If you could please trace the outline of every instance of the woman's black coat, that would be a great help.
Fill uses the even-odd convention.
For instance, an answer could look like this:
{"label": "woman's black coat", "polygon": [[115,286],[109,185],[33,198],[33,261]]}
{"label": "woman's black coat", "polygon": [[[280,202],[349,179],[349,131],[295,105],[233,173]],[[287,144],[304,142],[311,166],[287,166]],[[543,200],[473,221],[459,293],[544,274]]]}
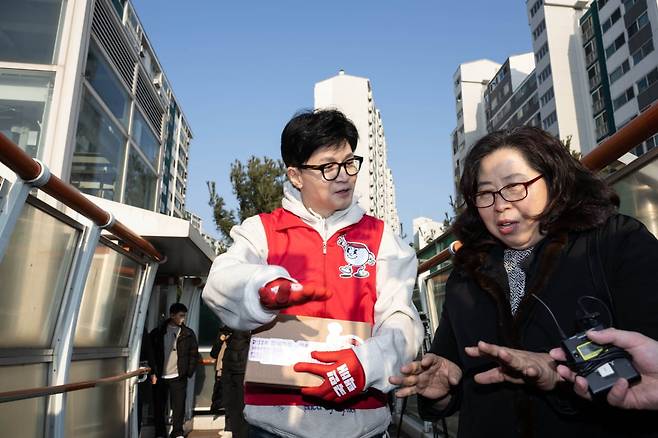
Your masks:
{"label": "woman's black coat", "polygon": [[[481,386],[473,381],[474,374],[496,366],[491,361],[468,357],[463,347],[476,345],[479,340],[535,352],[546,352],[560,344],[561,338],[555,323],[547,310],[530,295],[534,292],[545,301],[568,336],[579,331],[577,323],[579,315],[578,298],[587,295],[599,298],[612,309],[614,327],[640,332],[658,340],[658,241],[639,221],[623,215],[614,215],[599,229],[574,233],[557,238],[545,238],[533,252],[527,268],[526,293],[515,316],[510,311],[507,275],[502,265],[503,248],[495,248],[490,253],[487,262],[471,276],[455,268],[448,280],[444,305],[440,323],[430,351],[452,361],[462,368],[464,376],[460,385],[455,388],[450,406],[440,413],[432,410],[433,401],[420,397],[420,413],[428,420],[460,410],[459,437],[607,437],[658,437],[658,412],[624,411],[608,407],[605,403],[593,403],[578,398],[567,385],[550,392],[541,392],[529,386],[506,383]],[[604,308],[594,300],[585,298],[583,303],[588,309],[600,312],[602,322],[608,319]]]}

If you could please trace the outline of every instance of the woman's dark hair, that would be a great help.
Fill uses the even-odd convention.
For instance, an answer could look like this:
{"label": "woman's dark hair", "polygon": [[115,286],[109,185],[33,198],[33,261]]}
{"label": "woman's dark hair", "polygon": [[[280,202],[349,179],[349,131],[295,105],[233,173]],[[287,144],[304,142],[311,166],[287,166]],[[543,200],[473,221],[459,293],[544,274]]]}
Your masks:
{"label": "woman's dark hair", "polygon": [[495,244],[495,240],[487,230],[478,213],[478,209],[474,204],[474,196],[478,190],[478,177],[482,160],[491,153],[502,148],[511,148],[520,152],[531,167],[542,174],[548,189],[548,204],[544,210],[537,218],[542,233],[552,235],[563,232],[583,230],[595,227],[601,224],[614,212],[619,203],[619,199],[612,189],[601,179],[583,166],[578,160],[574,158],[560,140],[538,128],[530,127],[520,127],[509,131],[499,131],[488,134],[479,140],[468,153],[464,161],[464,170],[460,180],[459,189],[466,203],[466,207],[457,218],[453,227],[453,231],[466,247],[475,248]]}
{"label": "woman's dark hair", "polygon": [[327,146],[339,146],[343,141],[347,141],[353,151],[357,148],[358,133],[354,123],[338,110],[305,110],[296,114],[286,125],[281,135],[281,154],[285,165],[294,167],[304,164],[317,149]]}

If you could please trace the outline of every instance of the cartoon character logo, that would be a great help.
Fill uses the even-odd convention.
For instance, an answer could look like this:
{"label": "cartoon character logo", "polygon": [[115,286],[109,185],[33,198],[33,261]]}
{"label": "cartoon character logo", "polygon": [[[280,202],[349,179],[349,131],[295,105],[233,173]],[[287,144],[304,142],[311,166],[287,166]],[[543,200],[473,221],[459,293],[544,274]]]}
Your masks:
{"label": "cartoon character logo", "polygon": [[342,235],[338,238],[337,243],[344,250],[344,259],[348,264],[339,268],[341,278],[366,278],[370,275],[366,268],[367,265],[374,266],[376,262],[375,256],[364,243],[356,242],[348,242],[345,237],[345,235]]}

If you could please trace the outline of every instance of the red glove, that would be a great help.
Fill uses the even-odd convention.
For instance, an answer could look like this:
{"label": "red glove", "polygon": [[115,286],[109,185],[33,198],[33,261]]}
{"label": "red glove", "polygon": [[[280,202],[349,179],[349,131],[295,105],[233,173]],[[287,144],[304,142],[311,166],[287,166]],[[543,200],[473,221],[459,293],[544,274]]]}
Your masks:
{"label": "red glove", "polygon": [[307,302],[316,300],[323,301],[331,297],[331,293],[323,288],[308,286],[303,286],[298,283],[294,283],[287,279],[279,278],[268,283],[263,287],[259,289],[259,294],[261,305],[266,308],[272,310],[303,304]]}
{"label": "red glove", "polygon": [[340,403],[363,393],[365,386],[365,374],[361,364],[353,349],[345,349],[337,351],[315,351],[311,353],[313,359],[331,364],[321,364],[301,362],[294,365],[294,371],[299,372],[308,372],[324,378],[324,382],[316,387],[306,387],[301,389],[302,395],[317,397],[327,401]]}

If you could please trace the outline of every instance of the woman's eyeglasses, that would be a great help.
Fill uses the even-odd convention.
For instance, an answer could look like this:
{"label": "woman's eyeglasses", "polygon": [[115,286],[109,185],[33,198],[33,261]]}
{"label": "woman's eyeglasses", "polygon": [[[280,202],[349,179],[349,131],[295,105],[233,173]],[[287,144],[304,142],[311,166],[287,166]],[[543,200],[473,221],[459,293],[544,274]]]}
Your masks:
{"label": "woman's eyeglasses", "polygon": [[536,177],[528,181],[524,182],[508,184],[497,191],[484,191],[478,192],[473,196],[474,203],[477,208],[486,208],[492,206],[495,202],[495,196],[498,195],[507,202],[516,202],[526,198],[528,194],[528,186],[529,186],[544,176],[541,174]]}

